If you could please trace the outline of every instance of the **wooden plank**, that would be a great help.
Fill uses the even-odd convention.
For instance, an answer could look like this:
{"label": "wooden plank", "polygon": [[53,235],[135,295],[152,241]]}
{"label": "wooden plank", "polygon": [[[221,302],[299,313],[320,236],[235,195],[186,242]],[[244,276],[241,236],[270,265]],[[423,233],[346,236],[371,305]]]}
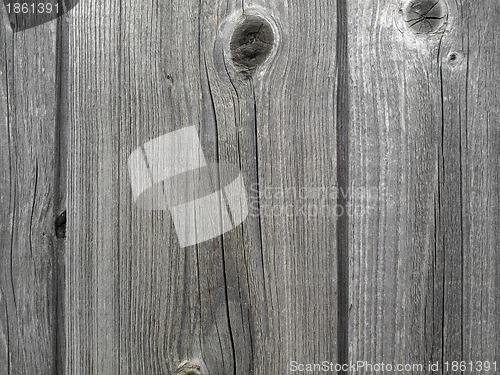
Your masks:
{"label": "wooden plank", "polygon": [[[69,96],[71,125],[70,142],[66,317],[68,346],[66,369],[67,373],[173,373],[185,361],[189,362],[177,372],[198,365],[202,374],[283,373],[293,359],[300,362],[326,359],[335,361],[337,355],[336,262],[336,218],[330,205],[336,205],[336,197],[325,202],[325,195],[336,191],[336,112],[334,104],[336,88],[336,6],[325,4],[283,3],[271,1],[248,4],[188,1],[139,3],[129,0],[101,3],[81,2],[70,19]],[[250,198],[261,198],[261,214],[251,213],[244,224],[224,236],[181,250],[169,212],[146,212],[133,204],[127,167],[128,155],[151,139],[195,124],[206,156],[210,161],[235,163],[241,168]],[[247,14],[262,6],[264,17],[276,24],[276,51],[251,77],[236,72],[227,53],[235,20],[244,7]],[[292,35],[292,31],[305,29],[309,32]],[[302,198],[304,188],[311,196]],[[291,215],[282,213],[289,206]]]}
{"label": "wooden plank", "polygon": [[68,25],[69,62],[68,81],[72,89],[68,94],[68,108],[70,123],[68,166],[68,210],[66,280],[66,325],[67,347],[65,372],[77,374],[94,373],[119,373],[118,360],[117,326],[112,319],[117,308],[113,296],[118,293],[112,262],[119,263],[116,258],[118,249],[116,239],[118,235],[116,206],[117,192],[111,184],[115,177],[112,173],[114,159],[111,146],[121,136],[116,129],[119,123],[119,91],[120,87],[118,49],[120,25],[120,3],[99,3],[81,2],[75,9]]}
{"label": "wooden plank", "polygon": [[[399,1],[371,2],[353,1],[348,4],[351,86],[349,163],[352,192],[349,199],[351,219],[349,236],[350,260],[350,317],[349,324],[350,360],[374,362],[404,362],[410,358],[420,361],[419,354],[426,353],[425,327],[432,322],[432,314],[440,314],[439,308],[425,313],[425,304],[434,276],[434,204],[437,179],[437,136],[441,115],[439,106],[440,94],[429,87],[438,78],[435,63],[439,39],[419,40],[411,34],[402,34],[394,25],[394,18],[398,16]],[[439,336],[440,325],[435,328]]]}
{"label": "wooden plank", "polygon": [[54,218],[55,212],[54,199],[58,188],[55,179],[58,168],[58,162],[54,151],[57,135],[58,99],[57,21],[23,32],[13,33],[4,14],[0,29],[0,105],[1,111],[0,124],[0,214],[2,218],[0,228],[0,374],[20,373],[27,374],[55,373],[58,369],[59,325],[56,314],[60,294],[57,287],[60,283],[58,267],[59,258],[55,246]]}
{"label": "wooden plank", "polygon": [[[493,83],[498,76],[498,54],[494,37],[499,9],[497,1],[474,3],[431,1],[349,2],[350,67],[352,74],[350,153],[350,174],[352,187],[360,192],[350,198],[352,218],[350,237],[351,264],[350,297],[352,308],[350,319],[350,359],[379,363],[425,364],[448,361],[494,361],[498,356],[498,346],[494,338],[498,324],[498,309],[496,305],[494,264],[498,261],[498,95]],[[428,15],[423,7],[434,8]]]}
{"label": "wooden plank", "polygon": [[463,212],[463,267],[462,346],[462,358],[466,361],[497,361],[497,367],[500,360],[500,341],[498,337],[500,325],[500,299],[498,293],[500,289],[499,267],[500,263],[500,172],[499,168],[500,146],[500,95],[497,84],[500,80],[500,43],[497,36],[500,31],[498,20],[500,13],[500,4],[496,1],[486,1],[481,3],[463,2],[461,9],[456,9],[463,17],[460,24],[462,31],[456,37],[457,42],[463,39],[464,46],[457,44],[449,46],[448,60],[453,57],[452,53],[461,50],[466,53],[457,53],[458,58],[450,63],[450,80],[455,76],[461,77],[465,82],[465,90],[461,90],[459,102],[454,107],[466,108],[464,112],[465,118],[461,134],[461,161]]}
{"label": "wooden plank", "polygon": [[[254,1],[243,4],[246,17],[264,17],[274,28],[275,52],[251,75],[236,73],[228,50],[223,64],[215,51],[215,72],[209,76],[213,93],[220,158],[240,165],[245,172],[246,182],[250,188],[251,202],[258,203],[243,229],[242,238],[235,231],[223,237],[227,269],[236,271],[227,273],[229,290],[234,296],[241,285],[245,264],[254,275],[244,282],[259,286],[250,292],[249,305],[255,306],[250,315],[255,337],[251,347],[255,353],[253,372],[258,373],[282,373],[289,370],[291,361],[302,363],[317,363],[323,360],[337,361],[337,309],[336,188],[336,113],[335,104],[337,87],[336,74],[336,4],[291,2],[286,5],[278,1]],[[219,42],[231,38],[231,20],[223,27]],[[235,373],[245,372],[238,366]]]}

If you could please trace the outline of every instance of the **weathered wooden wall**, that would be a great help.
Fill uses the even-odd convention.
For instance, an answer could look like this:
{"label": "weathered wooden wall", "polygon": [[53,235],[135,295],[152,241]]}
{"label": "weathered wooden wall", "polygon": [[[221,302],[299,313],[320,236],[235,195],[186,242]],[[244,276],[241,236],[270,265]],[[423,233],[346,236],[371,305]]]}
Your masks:
{"label": "weathered wooden wall", "polygon": [[[471,1],[295,1],[262,0],[230,2],[182,0],[141,2],[126,0],[102,2],[83,0],[66,16],[28,30],[13,32],[6,16],[0,28],[0,214],[0,374],[187,374],[189,365],[200,366],[192,374],[290,374],[290,361],[302,363],[364,361],[375,363],[424,363],[442,361],[500,361],[499,214],[500,96],[496,84],[500,80],[499,1]],[[254,209],[243,224],[220,237],[189,248],[180,248],[169,212],[143,210],[132,202],[127,160],[132,150],[159,136],[194,124],[208,160],[239,165]],[[263,16],[274,29],[272,54],[253,71],[245,73],[231,61],[229,42],[242,14]],[[434,6],[428,16],[409,21],[408,5]],[[67,239],[62,238],[65,209],[68,217]]]}

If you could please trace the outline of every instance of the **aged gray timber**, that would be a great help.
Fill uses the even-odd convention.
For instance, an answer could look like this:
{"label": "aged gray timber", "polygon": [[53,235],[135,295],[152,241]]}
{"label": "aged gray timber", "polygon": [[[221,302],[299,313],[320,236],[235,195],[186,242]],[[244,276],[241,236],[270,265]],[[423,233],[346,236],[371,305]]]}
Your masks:
{"label": "aged gray timber", "polygon": [[18,33],[12,31],[1,4],[2,18],[0,29],[0,204],[0,374],[47,374],[57,372],[58,351],[64,346],[58,341],[58,327],[61,320],[56,317],[56,308],[60,301],[58,289],[58,255],[54,227],[55,204],[58,188],[57,184],[58,162],[57,134],[58,102],[57,22],[45,24],[37,28]]}
{"label": "aged gray timber", "polygon": [[[272,0],[222,1],[210,0],[82,1],[63,17],[14,34],[3,14],[0,33],[0,374],[166,374],[189,375],[290,374],[289,362],[434,363],[448,361],[500,361],[500,180],[500,25],[499,0],[342,0],[332,1]],[[240,166],[249,197],[250,214],[243,224],[220,237],[189,248],[180,248],[169,212],[143,210],[133,204],[127,162],[131,152],[153,138],[194,124],[197,128],[207,160]],[[67,241],[64,237],[66,207],[68,220]]]}
{"label": "aged gray timber", "polygon": [[[282,1],[252,2],[266,9],[263,15],[277,24],[276,50],[270,59],[251,74],[240,73],[223,51],[232,31],[225,19],[242,12],[241,6],[211,1],[155,1],[148,3],[127,0],[99,3],[81,2],[70,19],[70,143],[67,269],[67,373],[140,374],[175,373],[178,365],[187,360],[209,374],[269,374],[285,372],[290,360],[307,361],[324,358],[336,361],[336,220],[324,206],[310,216],[300,207],[305,203],[321,205],[320,197],[302,203],[296,194],[283,197],[283,192],[310,188],[333,188],[336,184],[335,108],[336,76],[336,4],[291,3],[285,8]],[[250,195],[261,194],[261,205],[283,210],[290,204],[294,212],[288,216],[267,214],[250,216],[244,224],[220,238],[189,248],[180,250],[168,212],[146,212],[132,205],[126,159],[135,148],[158,136],[190,125],[197,125],[207,159],[240,165]]]}
{"label": "aged gray timber", "polygon": [[440,1],[445,29],[432,34],[425,32],[438,24],[421,19],[423,27],[404,19],[405,11],[399,12],[402,3],[395,1],[350,1],[348,7],[351,79],[350,176],[353,189],[359,193],[350,196],[352,220],[349,235],[351,272],[350,283],[350,359],[375,362],[422,363],[441,361],[499,361],[500,310],[498,305],[499,223],[499,121],[500,97],[496,82],[500,81],[499,26],[500,5],[498,1]]}

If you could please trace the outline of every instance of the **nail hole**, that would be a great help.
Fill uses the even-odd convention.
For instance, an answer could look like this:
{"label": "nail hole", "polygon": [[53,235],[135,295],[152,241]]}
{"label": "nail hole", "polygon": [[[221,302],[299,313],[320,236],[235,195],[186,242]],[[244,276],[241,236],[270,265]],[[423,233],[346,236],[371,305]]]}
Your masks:
{"label": "nail hole", "polygon": [[232,59],[235,63],[249,71],[256,69],[261,64],[265,61],[270,54],[272,50],[274,42],[274,36],[272,28],[268,22],[261,17],[260,16],[246,16],[243,22],[234,30],[230,44]]}
{"label": "nail hole", "polygon": [[404,21],[407,27],[417,34],[426,34],[439,31],[446,21],[446,8],[444,4],[444,0],[410,0],[406,5],[403,14]]}
{"label": "nail hole", "polygon": [[449,56],[449,61],[455,61],[457,58],[458,57],[456,53],[451,53]]}

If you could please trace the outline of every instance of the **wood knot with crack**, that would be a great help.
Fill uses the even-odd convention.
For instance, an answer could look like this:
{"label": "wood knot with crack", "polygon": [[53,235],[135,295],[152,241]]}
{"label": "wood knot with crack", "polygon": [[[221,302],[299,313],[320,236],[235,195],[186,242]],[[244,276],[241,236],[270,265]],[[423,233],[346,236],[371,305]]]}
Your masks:
{"label": "wood knot with crack", "polygon": [[444,0],[409,0],[401,11],[402,11],[406,27],[417,34],[430,34],[439,32],[442,29],[446,22],[447,16],[447,8]]}

